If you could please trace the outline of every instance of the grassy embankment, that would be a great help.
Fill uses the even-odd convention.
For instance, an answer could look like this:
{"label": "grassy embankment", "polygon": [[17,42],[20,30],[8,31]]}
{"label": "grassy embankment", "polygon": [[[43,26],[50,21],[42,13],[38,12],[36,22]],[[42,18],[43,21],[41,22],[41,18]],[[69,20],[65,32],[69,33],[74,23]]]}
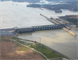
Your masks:
{"label": "grassy embankment", "polygon": [[46,56],[48,57],[46,58],[54,58],[59,57],[63,57],[63,56],[50,49],[47,47],[36,42],[36,44],[31,46],[30,47],[35,49],[39,51],[45,55]]}
{"label": "grassy embankment", "polygon": [[[27,44],[25,43],[27,42],[20,41],[19,38],[12,37],[11,39],[13,39],[20,43],[21,43],[32,48],[33,48],[38,51],[42,53],[48,58],[55,58],[60,57],[65,57],[63,56],[49,48],[45,46],[38,43],[39,42],[33,42],[36,44],[29,44],[31,43]],[[22,50],[26,50],[26,49],[22,47],[21,46]],[[62,59],[58,58],[57,60],[61,60]],[[30,40],[25,40],[28,41]],[[32,41],[31,40],[31,42],[32,42]]]}

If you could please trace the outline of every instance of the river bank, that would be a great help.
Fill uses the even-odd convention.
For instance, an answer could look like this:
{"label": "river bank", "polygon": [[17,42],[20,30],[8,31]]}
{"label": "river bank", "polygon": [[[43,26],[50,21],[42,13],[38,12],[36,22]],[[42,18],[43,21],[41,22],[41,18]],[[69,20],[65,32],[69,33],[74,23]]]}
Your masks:
{"label": "river bank", "polygon": [[[45,46],[45,45],[43,45],[35,41],[27,40],[27,41],[25,39],[15,38],[15,37],[12,37],[12,39],[15,39],[17,42],[21,43],[27,46],[28,45],[30,47],[36,49],[38,51],[44,54],[47,58],[57,58],[60,57],[63,58],[64,56],[63,56],[58,53],[56,51],[49,49],[48,47]],[[27,41],[29,41],[29,42],[33,42],[33,43],[28,43]],[[33,43],[35,43],[33,44]],[[19,40],[18,39],[19,39]],[[26,42],[25,41],[26,41]]]}
{"label": "river bank", "polygon": [[77,28],[78,26],[77,27],[78,23],[78,15],[67,15],[65,16],[60,16],[59,18],[63,19],[69,22],[68,24],[71,25],[76,25]]}
{"label": "river bank", "polygon": [[[77,57],[77,40],[78,38],[76,37],[74,37],[67,32],[61,29],[57,30],[52,30],[42,31],[38,31],[31,33],[22,34],[20,35],[19,33],[18,37],[23,39],[27,39],[32,41],[36,41],[41,43],[59,52],[71,58],[72,59],[76,59]],[[72,31],[77,34],[78,33],[76,30],[76,33],[74,29],[74,31]],[[72,54],[73,54],[73,55],[72,56]]]}
{"label": "river bank", "polygon": [[74,27],[70,28],[73,29],[78,30],[78,28]]}
{"label": "river bank", "polygon": [[22,45],[11,40],[9,39],[13,37],[12,36],[6,37],[8,36],[2,36],[4,37],[0,38],[1,39],[0,42],[0,50],[1,54],[0,52],[1,56],[0,54],[0,60],[5,60],[3,59],[8,60],[13,60],[11,59],[21,60],[32,59],[35,60],[33,59],[37,60],[35,59],[45,60],[45,58],[38,53],[26,47],[22,46]]}

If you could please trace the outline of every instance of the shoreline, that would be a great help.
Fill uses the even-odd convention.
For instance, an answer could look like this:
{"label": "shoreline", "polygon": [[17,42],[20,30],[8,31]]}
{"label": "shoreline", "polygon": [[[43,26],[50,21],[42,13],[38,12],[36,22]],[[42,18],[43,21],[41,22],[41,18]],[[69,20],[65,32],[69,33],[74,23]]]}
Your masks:
{"label": "shoreline", "polygon": [[78,30],[78,28],[73,27],[70,29],[73,29]]}
{"label": "shoreline", "polygon": [[[66,58],[68,59],[70,58],[61,53],[45,45],[39,42],[35,41],[36,42],[48,48],[49,49],[53,50],[54,51],[59,54],[60,54]],[[15,37],[19,39],[21,38]],[[30,41],[32,40],[28,40],[26,41]],[[27,39],[22,39],[25,40]],[[33,40],[33,42],[34,42],[34,41]]]}

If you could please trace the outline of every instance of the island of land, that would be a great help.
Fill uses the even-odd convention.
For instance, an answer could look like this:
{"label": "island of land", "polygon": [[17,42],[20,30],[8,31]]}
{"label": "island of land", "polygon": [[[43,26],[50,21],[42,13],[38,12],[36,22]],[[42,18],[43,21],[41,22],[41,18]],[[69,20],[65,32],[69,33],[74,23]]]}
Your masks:
{"label": "island of land", "polygon": [[78,7],[78,3],[68,3],[66,4],[59,4],[55,5],[43,4],[42,5],[38,4],[30,4],[26,6],[29,7],[33,7],[37,8],[35,7],[40,8],[45,8],[51,10],[53,10],[57,13],[62,13],[62,9],[64,9],[76,12],[77,10],[78,12],[78,8],[76,7]]}

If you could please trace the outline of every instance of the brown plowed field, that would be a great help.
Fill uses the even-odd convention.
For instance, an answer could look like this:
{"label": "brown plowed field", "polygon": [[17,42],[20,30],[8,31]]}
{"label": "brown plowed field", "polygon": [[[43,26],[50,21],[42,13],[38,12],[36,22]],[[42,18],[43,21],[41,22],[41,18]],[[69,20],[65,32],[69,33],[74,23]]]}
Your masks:
{"label": "brown plowed field", "polygon": [[[44,59],[41,55],[36,52],[33,51],[20,45],[16,46],[18,45],[16,43],[11,41],[7,41],[5,40],[4,42],[4,40],[0,42],[0,60],[5,59],[6,60],[7,59],[11,60],[12,58],[13,60],[20,59],[18,60],[26,59],[24,60],[28,59],[32,60],[33,59],[37,59],[35,60],[40,59],[38,60]],[[22,49],[23,47],[23,51]],[[22,47],[22,48],[21,49],[21,47]]]}

